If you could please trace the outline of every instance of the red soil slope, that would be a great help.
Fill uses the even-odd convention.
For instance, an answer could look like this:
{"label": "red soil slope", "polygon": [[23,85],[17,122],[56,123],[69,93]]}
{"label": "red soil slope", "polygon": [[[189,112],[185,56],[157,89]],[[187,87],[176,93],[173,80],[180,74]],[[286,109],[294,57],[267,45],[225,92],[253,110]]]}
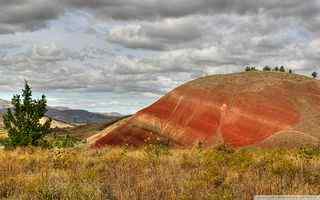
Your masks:
{"label": "red soil slope", "polygon": [[308,141],[313,138],[312,143],[318,142],[320,135],[317,135],[320,127],[320,121],[312,120],[320,110],[320,86],[318,81],[302,76],[283,73],[265,72],[248,72],[236,74],[209,76],[192,81],[181,86],[166,95],[152,105],[140,111],[132,117],[110,129],[104,131],[89,140],[92,147],[101,147],[107,145],[121,145],[126,144],[138,146],[148,141],[167,139],[178,145],[189,146],[201,143],[208,146],[224,143],[237,147],[263,144],[267,146],[264,141],[268,138],[278,133],[283,133],[285,138],[289,141],[294,139],[290,137],[290,132],[300,132],[299,137],[308,137]]}

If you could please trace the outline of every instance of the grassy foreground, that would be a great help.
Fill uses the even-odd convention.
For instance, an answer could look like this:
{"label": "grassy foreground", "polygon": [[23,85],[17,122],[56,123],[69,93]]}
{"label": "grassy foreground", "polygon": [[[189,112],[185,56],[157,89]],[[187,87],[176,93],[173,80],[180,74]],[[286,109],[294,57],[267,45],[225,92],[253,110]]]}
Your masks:
{"label": "grassy foreground", "polygon": [[36,148],[28,148],[11,151],[0,150],[0,199],[111,199],[127,200],[144,199],[148,200],[159,199],[179,199],[183,200],[212,199],[253,199],[254,194],[320,194],[320,150],[314,149],[278,150],[245,149],[234,152],[224,147],[208,150],[194,148],[189,150],[175,149],[169,149],[156,145],[152,145],[138,150],[130,150],[126,148],[108,148],[101,150],[90,150],[83,148],[44,150]]}

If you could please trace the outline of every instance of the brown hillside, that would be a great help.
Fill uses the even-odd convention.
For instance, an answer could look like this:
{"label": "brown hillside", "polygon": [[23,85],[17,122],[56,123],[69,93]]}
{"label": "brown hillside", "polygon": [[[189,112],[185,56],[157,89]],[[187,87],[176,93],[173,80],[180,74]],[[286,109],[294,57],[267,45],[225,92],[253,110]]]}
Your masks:
{"label": "brown hillside", "polygon": [[300,75],[272,72],[248,72],[226,75],[215,75],[201,78],[187,83],[175,89],[150,106],[140,111],[132,117],[108,128],[97,135],[88,140],[93,147],[99,147],[107,145],[121,145],[125,144],[134,145],[144,144],[145,141],[166,138],[176,144],[187,146],[195,145],[201,143],[207,146],[217,145],[223,143],[238,147],[253,145],[260,146],[265,146],[293,144],[313,144],[318,143],[320,136],[320,85],[319,81]]}

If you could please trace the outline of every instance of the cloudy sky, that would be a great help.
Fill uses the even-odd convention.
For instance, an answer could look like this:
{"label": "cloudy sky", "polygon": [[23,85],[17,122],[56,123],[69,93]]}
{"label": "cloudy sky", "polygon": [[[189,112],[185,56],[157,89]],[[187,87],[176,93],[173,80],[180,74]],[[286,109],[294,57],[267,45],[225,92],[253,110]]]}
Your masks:
{"label": "cloudy sky", "polygon": [[117,111],[123,113],[131,113],[153,102],[163,94],[182,83],[207,74],[226,73],[242,71],[244,65],[284,65],[291,68],[297,73],[308,74],[319,69],[320,65],[320,0],[154,0],[2,0],[0,6],[0,98],[10,99],[11,94],[21,88],[24,79],[29,80],[37,94],[43,93],[47,94],[50,105],[67,106],[101,112]]}

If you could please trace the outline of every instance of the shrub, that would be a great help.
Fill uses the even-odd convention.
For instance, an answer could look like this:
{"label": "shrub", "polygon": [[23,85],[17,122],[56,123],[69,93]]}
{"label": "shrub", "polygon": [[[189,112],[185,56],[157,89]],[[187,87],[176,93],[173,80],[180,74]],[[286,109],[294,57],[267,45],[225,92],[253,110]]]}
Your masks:
{"label": "shrub", "polygon": [[301,147],[298,152],[298,155],[303,158],[307,159],[311,159],[315,157],[319,157],[320,159],[320,151],[319,147],[309,147],[305,146],[307,147]]}
{"label": "shrub", "polygon": [[284,66],[281,66],[279,70],[281,72],[285,72],[285,70]]}
{"label": "shrub", "polygon": [[230,146],[226,144],[223,144],[218,146],[214,149],[217,150],[219,152],[225,153],[227,154],[231,154],[235,152],[235,150]]}
{"label": "shrub", "polygon": [[74,147],[82,141],[74,137],[68,135],[64,135],[66,136],[58,137],[55,138],[50,146],[54,148],[70,148]]}
{"label": "shrub", "polygon": [[271,68],[269,66],[265,66],[263,69],[263,71],[271,71]]}
{"label": "shrub", "polygon": [[146,157],[152,160],[158,160],[161,156],[165,155],[169,155],[170,154],[169,150],[169,146],[165,144],[161,143],[155,143],[153,144],[149,144],[144,147],[144,153]]}

